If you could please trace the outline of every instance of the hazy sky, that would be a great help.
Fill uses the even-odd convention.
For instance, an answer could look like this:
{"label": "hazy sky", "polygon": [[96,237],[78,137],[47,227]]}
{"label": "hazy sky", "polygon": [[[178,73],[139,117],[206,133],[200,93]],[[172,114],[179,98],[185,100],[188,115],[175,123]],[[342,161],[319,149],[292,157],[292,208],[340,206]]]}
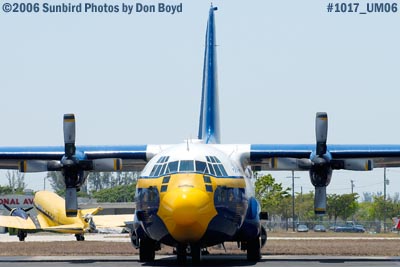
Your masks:
{"label": "hazy sky", "polygon": [[[63,144],[62,119],[64,113],[75,113],[77,120],[77,144],[87,145],[106,144],[143,144],[176,143],[197,135],[201,88],[205,30],[210,2],[195,0],[161,1],[161,3],[176,5],[182,3],[182,12],[171,15],[159,12],[124,14],[121,9],[118,13],[6,13],[0,10],[0,53],[1,127],[0,146],[59,145]],[[216,15],[222,142],[227,143],[315,143],[314,123],[316,111],[327,111],[329,116],[329,129],[328,142],[334,144],[400,144],[399,94],[400,46],[399,30],[400,18],[398,13],[327,13],[328,1],[303,0],[281,1],[249,0],[217,0],[212,3],[219,8]],[[371,173],[336,171],[327,193],[350,193],[350,180],[355,179],[356,193],[383,191],[383,169]],[[392,194],[400,189],[400,170],[390,169],[387,174],[391,182],[388,191]],[[310,191],[312,187],[306,173],[296,173],[296,191]],[[140,1],[106,1],[111,5],[134,4],[138,3],[156,5],[160,1],[144,0]],[[278,181],[290,186],[289,171],[274,174]],[[42,179],[26,177],[31,188],[40,189],[43,185]],[[359,1],[359,11],[366,11],[367,1]],[[63,1],[46,0],[50,5]],[[72,2],[85,4],[85,0]],[[7,183],[3,177],[0,184]]]}

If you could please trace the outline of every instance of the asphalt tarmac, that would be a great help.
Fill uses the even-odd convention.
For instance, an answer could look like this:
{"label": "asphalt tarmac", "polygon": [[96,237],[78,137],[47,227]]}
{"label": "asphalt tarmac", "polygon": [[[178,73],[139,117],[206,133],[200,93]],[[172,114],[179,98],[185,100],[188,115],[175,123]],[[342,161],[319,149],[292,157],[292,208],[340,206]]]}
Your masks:
{"label": "asphalt tarmac", "polygon": [[[364,266],[368,267],[377,266],[400,266],[400,257],[359,257],[325,256],[264,256],[260,262],[247,262],[245,255],[207,255],[202,258],[201,264],[196,266],[253,266],[284,267],[305,266],[309,267],[322,266],[326,267],[349,266]],[[131,267],[142,266],[177,266],[176,256],[171,256],[157,255],[155,261],[151,263],[140,263],[137,256],[37,256],[33,257],[21,256],[6,256],[0,257],[0,267],[36,267],[59,266],[89,267],[93,266],[100,267],[104,267],[108,266],[113,267],[127,266]],[[59,240],[76,242],[74,236],[69,234],[63,235],[57,235],[53,234],[45,235],[32,234],[27,237],[26,242],[42,242]],[[104,240],[116,242],[130,242],[126,234],[86,234],[87,240],[98,241]],[[6,234],[0,235],[0,242],[16,242],[17,237]],[[187,265],[191,265],[191,261],[189,256]],[[303,237],[302,239],[315,239],[311,238]],[[288,239],[279,237],[275,239]],[[349,239],[345,236],[344,239]]]}
{"label": "asphalt tarmac", "polygon": [[[247,262],[243,256],[226,255],[222,256],[210,255],[212,256],[204,256],[200,265],[196,266],[253,266],[284,267],[305,266],[309,267],[322,266],[326,267],[353,266],[364,266],[368,267],[379,266],[400,266],[400,257],[319,257],[308,256],[306,257],[300,256],[288,257],[264,256],[262,260],[256,263],[252,262]],[[137,256],[123,257],[106,257],[102,256],[100,257],[0,257],[0,267],[39,267],[56,266],[65,267],[88,267],[92,266],[101,267],[118,267],[127,266],[131,267],[142,266],[177,266],[174,256],[158,256],[155,261],[151,263],[140,263]],[[191,266],[191,262],[189,257],[187,265]]]}

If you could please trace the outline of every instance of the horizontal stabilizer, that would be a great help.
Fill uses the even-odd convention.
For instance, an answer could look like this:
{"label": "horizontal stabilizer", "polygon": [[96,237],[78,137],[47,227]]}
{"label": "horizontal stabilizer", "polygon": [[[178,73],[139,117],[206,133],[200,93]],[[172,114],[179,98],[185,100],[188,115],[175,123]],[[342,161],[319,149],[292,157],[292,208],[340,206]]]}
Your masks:
{"label": "horizontal stabilizer", "polygon": [[96,208],[86,209],[80,210],[80,211],[83,216],[94,215],[98,213],[100,211],[104,209],[102,207],[98,207]]}
{"label": "horizontal stabilizer", "polygon": [[134,214],[122,214],[120,215],[99,215],[93,216],[93,220],[97,228],[120,227],[122,227],[126,226],[126,221],[132,221],[133,219]]}

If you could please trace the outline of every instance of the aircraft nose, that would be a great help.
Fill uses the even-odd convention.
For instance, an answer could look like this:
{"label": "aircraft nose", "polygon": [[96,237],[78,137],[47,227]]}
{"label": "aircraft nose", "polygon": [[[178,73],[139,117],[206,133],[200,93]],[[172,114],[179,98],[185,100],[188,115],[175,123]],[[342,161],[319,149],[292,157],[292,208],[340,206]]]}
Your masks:
{"label": "aircraft nose", "polygon": [[180,187],[182,188],[177,188],[165,194],[160,203],[158,214],[165,224],[172,237],[179,242],[195,242],[201,239],[204,234],[211,219],[217,214],[211,197],[207,193],[196,188],[188,187]]}

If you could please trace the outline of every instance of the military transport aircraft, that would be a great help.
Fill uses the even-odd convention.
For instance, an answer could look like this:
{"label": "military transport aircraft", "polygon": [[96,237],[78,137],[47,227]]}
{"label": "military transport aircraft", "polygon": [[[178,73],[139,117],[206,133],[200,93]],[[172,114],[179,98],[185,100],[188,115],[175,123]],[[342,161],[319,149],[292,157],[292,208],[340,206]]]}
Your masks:
{"label": "military transport aircraft", "polygon": [[33,218],[27,213],[32,207],[27,209],[17,208],[11,208],[3,204],[10,212],[9,216],[0,215],[0,226],[5,227],[13,228],[17,230],[17,235],[20,241],[24,241],[28,232],[44,231],[75,234],[77,241],[84,241],[84,232],[94,232],[101,228],[124,227],[127,222],[133,221],[133,214],[107,215],[96,215],[102,208],[83,209],[77,210],[77,217],[67,217],[65,210],[65,200],[53,192],[45,191],[37,191],[34,196],[33,205],[37,212],[37,217]]}
{"label": "military transport aircraft", "polygon": [[253,144],[221,144],[217,76],[215,20],[216,7],[210,7],[206,33],[203,78],[198,138],[175,145],[164,145],[90,146],[75,146],[75,118],[73,114],[64,115],[64,147],[0,147],[0,168],[17,169],[23,172],[48,171],[60,171],[64,174],[67,194],[66,199],[66,210],[68,217],[77,215],[76,192],[85,180],[87,172],[123,170],[121,171],[142,171],[137,183],[136,196],[136,207],[132,237],[132,244],[139,249],[140,261],[154,261],[156,251],[162,243],[176,248],[178,261],[185,262],[189,250],[193,262],[200,261],[202,249],[228,241],[237,241],[242,250],[247,250],[247,260],[258,261],[261,256],[260,251],[266,240],[266,233],[260,222],[260,206],[254,196],[252,171],[277,170],[298,170],[309,171],[311,182],[315,187],[315,212],[322,215],[325,211],[326,201],[326,188],[330,182],[333,170],[340,169],[366,171],[371,170],[375,167],[400,167],[400,145],[327,145],[328,118],[326,113],[320,112],[316,113],[316,144],[301,145]]}

